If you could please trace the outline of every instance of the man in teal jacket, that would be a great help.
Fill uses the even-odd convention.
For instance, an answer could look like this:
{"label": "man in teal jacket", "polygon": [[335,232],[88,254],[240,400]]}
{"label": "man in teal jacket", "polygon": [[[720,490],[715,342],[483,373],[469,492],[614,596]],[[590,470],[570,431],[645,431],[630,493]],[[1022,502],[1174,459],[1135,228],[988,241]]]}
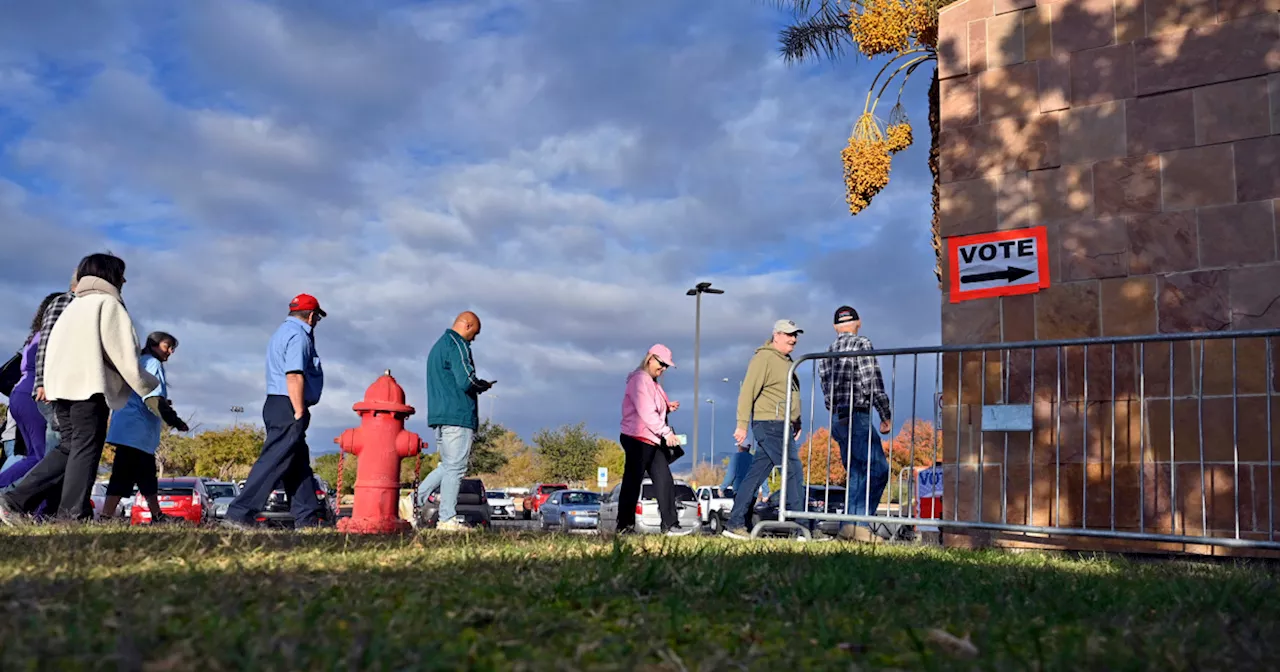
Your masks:
{"label": "man in teal jacket", "polygon": [[470,345],[481,331],[481,322],[475,313],[468,311],[460,314],[434,345],[427,359],[428,424],[437,431],[437,448],[441,462],[420,484],[417,493],[419,506],[425,504],[428,497],[436,491],[441,492],[437,530],[460,531],[471,529],[457,519],[456,508],[460,483],[467,471],[473,439],[478,426],[478,395],[490,389],[494,383],[477,378]]}

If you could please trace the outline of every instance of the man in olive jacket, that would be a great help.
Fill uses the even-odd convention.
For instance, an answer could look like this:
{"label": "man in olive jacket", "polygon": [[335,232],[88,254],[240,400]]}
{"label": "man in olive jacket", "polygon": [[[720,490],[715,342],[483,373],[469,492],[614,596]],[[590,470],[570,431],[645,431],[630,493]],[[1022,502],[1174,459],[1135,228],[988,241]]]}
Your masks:
{"label": "man in olive jacket", "polygon": [[[733,436],[738,443],[745,441],[748,425],[755,437],[757,449],[750,468],[740,488],[735,492],[734,503],[723,533],[726,537],[744,539],[750,536],[745,527],[746,515],[754,504],[756,493],[774,467],[782,465],[785,427],[786,399],[789,388],[792,395],[791,421],[796,441],[800,436],[801,402],[798,378],[789,374],[798,335],[803,333],[792,320],[778,320],[774,325],[772,338],[758,349],[750,362],[740,390],[737,411],[737,425]],[[798,447],[793,443],[787,455],[786,508],[791,511],[803,510],[804,495],[802,469]]]}
{"label": "man in olive jacket", "polygon": [[478,427],[478,395],[492,388],[493,382],[477,378],[470,345],[481,331],[481,322],[475,313],[468,311],[458,315],[452,327],[441,336],[430,351],[427,364],[428,424],[437,431],[437,448],[441,462],[420,484],[417,494],[419,505],[425,504],[429,496],[439,490],[440,500],[437,530],[462,531],[470,529],[456,518],[456,509],[460,483],[467,471],[474,434]]}

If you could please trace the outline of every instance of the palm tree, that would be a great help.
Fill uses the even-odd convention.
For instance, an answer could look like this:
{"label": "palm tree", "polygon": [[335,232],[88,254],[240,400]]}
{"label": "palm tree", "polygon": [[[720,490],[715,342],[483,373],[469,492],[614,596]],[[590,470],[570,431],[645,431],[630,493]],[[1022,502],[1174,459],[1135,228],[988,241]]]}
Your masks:
{"label": "palm tree", "polygon": [[[794,21],[779,32],[779,51],[787,63],[797,63],[818,59],[839,60],[852,51],[867,58],[888,57],[868,91],[863,111],[843,152],[848,204],[852,215],[857,215],[888,182],[891,155],[912,144],[911,128],[901,104],[901,96],[907,80],[923,65],[933,62],[931,86],[928,93],[930,142],[928,163],[933,179],[932,201],[933,211],[931,233],[936,262],[934,272],[941,288],[941,244],[938,215],[939,196],[938,185],[939,84],[936,65],[938,9],[957,0],[775,0],[772,4],[791,10]],[[895,79],[900,84],[885,126],[875,114],[881,100]]]}

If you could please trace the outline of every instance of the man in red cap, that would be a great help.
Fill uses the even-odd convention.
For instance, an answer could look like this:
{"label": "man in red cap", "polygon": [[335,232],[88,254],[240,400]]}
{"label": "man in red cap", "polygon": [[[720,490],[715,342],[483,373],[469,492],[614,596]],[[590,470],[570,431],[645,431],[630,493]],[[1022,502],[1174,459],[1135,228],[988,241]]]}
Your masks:
{"label": "man in red cap", "polygon": [[315,493],[316,486],[305,435],[311,419],[309,408],[320,401],[324,381],[320,358],[315,349],[314,328],[326,315],[315,296],[299,293],[290,303],[288,317],[271,338],[266,357],[266,400],[262,409],[266,435],[261,455],[253,466],[241,492],[227,508],[223,524],[238,529],[247,529],[252,525],[277,483],[282,483],[290,498],[295,528],[318,525],[321,508]]}

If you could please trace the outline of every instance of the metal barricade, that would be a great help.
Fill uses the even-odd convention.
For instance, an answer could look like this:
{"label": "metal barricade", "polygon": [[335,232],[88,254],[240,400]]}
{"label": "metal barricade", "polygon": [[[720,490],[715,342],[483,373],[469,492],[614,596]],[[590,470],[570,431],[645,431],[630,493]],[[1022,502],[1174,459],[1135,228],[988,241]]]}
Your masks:
{"label": "metal barricade", "polygon": [[[853,523],[869,524],[883,536],[908,536],[915,526],[929,526],[952,532],[980,530],[1042,539],[1051,535],[1278,550],[1275,502],[1279,477],[1273,452],[1273,396],[1280,383],[1274,350],[1280,329],[1037,341],[807,354],[791,364],[792,377],[809,361],[813,370],[807,414],[789,389],[784,416],[784,456],[799,456],[793,413],[809,437],[837,421],[822,404],[817,361],[847,357],[877,357],[897,428],[902,407],[910,407],[905,464],[899,464],[898,481],[932,464],[942,471],[941,518],[920,518],[914,505],[917,493],[914,475],[907,486],[898,485],[898,509],[871,500],[869,488],[853,491],[853,474],[846,472],[844,490],[851,507],[831,505],[831,447],[826,447],[827,474],[815,480],[814,440],[806,441],[804,488],[822,487],[828,496],[818,507],[807,491],[803,510],[788,509],[789,459],[784,459],[777,520],[759,521],[751,535],[784,532],[810,537],[810,530]],[[838,445],[836,459],[850,465],[871,451],[879,423],[872,408],[868,435],[854,436],[852,415],[844,420],[850,446]],[[932,425],[918,423],[922,363],[932,381]],[[863,479],[872,480],[871,459],[860,459]],[[917,441],[916,431],[935,433],[928,441]],[[864,514],[851,514],[861,496]],[[898,399],[900,388],[909,391],[909,400]]]}

